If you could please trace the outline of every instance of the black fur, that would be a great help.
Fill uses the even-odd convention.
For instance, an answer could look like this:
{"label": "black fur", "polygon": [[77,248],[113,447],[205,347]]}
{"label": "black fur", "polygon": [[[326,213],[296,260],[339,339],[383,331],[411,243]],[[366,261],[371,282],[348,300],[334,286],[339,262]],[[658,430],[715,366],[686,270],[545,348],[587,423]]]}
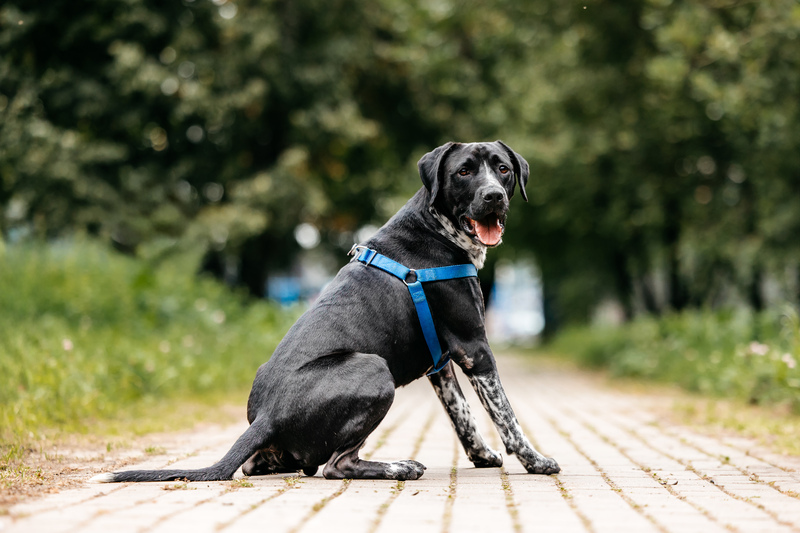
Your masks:
{"label": "black fur", "polygon": [[[241,465],[248,476],[301,470],[312,475],[321,464],[325,478],[369,478],[418,479],[426,468],[416,461],[376,462],[359,460],[357,451],[390,409],[395,389],[424,376],[432,364],[412,302],[404,282],[382,271],[351,261],[342,269],[311,308],[292,327],[269,360],[257,370],[246,411],[251,426],[217,465],[197,470],[131,471],[99,476],[101,481],[229,480]],[[486,247],[464,229],[464,217],[475,219],[492,216],[504,223],[509,199],[518,183],[524,189],[528,176],[528,163],[500,141],[493,143],[449,143],[424,156],[418,164],[424,187],[364,245],[415,270],[471,262],[482,263]],[[536,452],[522,433],[499,382],[494,359],[485,336],[483,300],[476,277],[428,283],[425,289],[443,351],[449,354],[453,363],[430,378],[470,459],[478,467],[501,466],[502,456],[488,447],[478,432],[453,372],[454,363],[466,373],[497,427],[507,451],[516,454],[530,473],[558,473],[558,464]]]}

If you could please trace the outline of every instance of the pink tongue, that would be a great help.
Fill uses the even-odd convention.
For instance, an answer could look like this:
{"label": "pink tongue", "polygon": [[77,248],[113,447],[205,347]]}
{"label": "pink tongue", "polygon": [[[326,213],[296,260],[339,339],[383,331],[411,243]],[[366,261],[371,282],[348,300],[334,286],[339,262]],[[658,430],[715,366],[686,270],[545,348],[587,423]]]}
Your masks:
{"label": "pink tongue", "polygon": [[474,222],[477,235],[479,240],[486,246],[493,246],[498,244],[501,239],[503,230],[498,219],[493,217],[491,217],[486,220],[486,224],[480,221],[475,220]]}

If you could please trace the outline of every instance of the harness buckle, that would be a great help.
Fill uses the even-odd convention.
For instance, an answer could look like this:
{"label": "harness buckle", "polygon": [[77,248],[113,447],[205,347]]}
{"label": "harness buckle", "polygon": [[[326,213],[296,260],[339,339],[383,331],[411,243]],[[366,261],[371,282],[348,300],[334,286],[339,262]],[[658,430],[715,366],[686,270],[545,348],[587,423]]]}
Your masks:
{"label": "harness buckle", "polygon": [[[350,255],[361,262],[366,266],[370,266],[372,262],[379,254],[373,250],[370,249],[366,246],[355,243],[348,253]],[[361,256],[363,252],[367,252],[367,257],[366,261],[360,260]]]}
{"label": "harness buckle", "polygon": [[416,283],[418,280],[417,274],[415,270],[410,268],[404,279],[403,280],[404,282],[407,286]]}
{"label": "harness buckle", "polygon": [[347,254],[349,256],[357,257],[358,256],[360,252],[358,251],[362,250],[366,250],[368,248],[367,247],[358,243],[354,243],[353,245]]}

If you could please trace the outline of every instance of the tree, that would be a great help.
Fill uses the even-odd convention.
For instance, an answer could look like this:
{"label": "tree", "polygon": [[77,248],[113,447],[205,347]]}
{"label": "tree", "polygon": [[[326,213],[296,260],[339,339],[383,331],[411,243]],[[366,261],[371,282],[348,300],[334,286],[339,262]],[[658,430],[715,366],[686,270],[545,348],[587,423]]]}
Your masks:
{"label": "tree", "polygon": [[585,321],[603,298],[617,299],[630,316],[705,305],[746,305],[758,309],[782,299],[797,299],[800,215],[798,109],[800,8],[790,0],[753,3],[675,0],[566,2],[491,0],[464,5],[393,0],[265,0],[186,0],[181,4],[139,0],[4,4],[0,11],[0,202],[4,212],[0,228],[7,239],[27,232],[47,238],[79,230],[103,236],[130,254],[152,242],[209,249],[209,269],[235,265],[240,281],[259,294],[268,269],[285,268],[299,250],[292,233],[301,222],[323,228],[322,243],[330,248],[350,248],[353,232],[366,223],[382,223],[420,186],[414,164],[423,153],[448,140],[504,140],[531,162],[530,207],[516,209],[500,255],[534,253],[541,266],[554,318]]}
{"label": "tree", "polygon": [[793,92],[798,82],[796,34],[800,28],[800,12],[794,2],[738,3],[702,2],[596,2],[581,6],[552,4],[540,56],[548,58],[523,75],[531,83],[509,99],[527,104],[516,113],[518,137],[534,160],[533,199],[537,207],[515,232],[537,252],[547,282],[556,285],[563,316],[585,319],[600,300],[609,296],[623,302],[628,314],[743,302],[757,309],[765,304],[761,283],[766,275],[783,285],[781,298],[797,300],[797,283],[786,278],[785,270],[798,262],[798,243],[786,238],[798,225],[797,130],[799,122]]}

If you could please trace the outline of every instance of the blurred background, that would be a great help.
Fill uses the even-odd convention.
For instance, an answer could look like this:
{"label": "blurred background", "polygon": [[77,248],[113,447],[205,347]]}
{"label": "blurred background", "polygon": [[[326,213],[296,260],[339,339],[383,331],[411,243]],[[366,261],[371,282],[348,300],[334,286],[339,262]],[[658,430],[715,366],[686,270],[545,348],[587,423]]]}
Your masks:
{"label": "blurred background", "polygon": [[[798,115],[800,6],[794,1],[621,2],[491,1],[474,2],[185,0],[181,2],[114,1],[5,3],[0,12],[0,198],[2,233],[7,242],[90,234],[132,256],[180,246],[205,249],[203,269],[258,296],[304,290],[270,274],[291,274],[303,250],[319,250],[312,263],[335,270],[358,235],[382,223],[420,186],[414,165],[422,154],[443,142],[504,139],[531,163],[530,206],[515,205],[505,245],[491,259],[533,254],[544,275],[549,328],[616,306],[620,318],[707,305],[743,305],[758,310],[785,300],[797,301],[800,282],[800,121]],[[318,263],[332,251],[336,260]]]}
{"label": "blurred background", "polygon": [[[61,359],[91,344],[114,302],[131,302],[130,316],[116,309],[127,328],[144,312],[140,335],[157,335],[118,356],[108,342],[95,350],[128,367],[135,356],[142,369],[131,381],[131,394],[177,387],[177,375],[199,367],[200,345],[236,358],[236,344],[199,343],[187,315],[207,315],[207,327],[235,327],[235,310],[267,297],[285,306],[263,312],[279,340],[297,303],[309,300],[347,259],[345,252],[389,218],[420,186],[415,164],[423,154],[446,141],[503,140],[530,162],[529,205],[515,198],[503,246],[491,252],[481,278],[489,304],[492,333],[511,340],[541,333],[592,364],[610,364],[630,374],[664,376],[666,365],[706,361],[702,376],[720,376],[719,365],[749,364],[718,387],[699,380],[687,385],[703,391],[740,387],[760,400],[782,386],[780,400],[797,401],[800,385],[795,362],[800,354],[797,312],[800,295],[800,5],[794,0],[617,1],[495,0],[456,2],[445,0],[188,0],[165,2],[141,0],[11,1],[0,6],[0,215],[3,309],[9,334],[21,335],[23,317],[36,340],[7,341],[1,354],[10,380],[29,380],[6,394],[6,404],[36,397],[33,353],[41,349],[41,368],[73,368]],[[223,281],[244,304],[214,304],[203,272]],[[196,388],[217,380],[199,369]],[[40,347],[48,327],[53,327],[52,348]],[[185,319],[187,330],[157,330]],[[254,360],[268,357],[271,336]],[[93,393],[75,385],[83,404]],[[752,364],[764,360],[767,379]],[[108,272],[117,272],[106,286],[99,281]],[[255,368],[243,363],[243,377]]]}

